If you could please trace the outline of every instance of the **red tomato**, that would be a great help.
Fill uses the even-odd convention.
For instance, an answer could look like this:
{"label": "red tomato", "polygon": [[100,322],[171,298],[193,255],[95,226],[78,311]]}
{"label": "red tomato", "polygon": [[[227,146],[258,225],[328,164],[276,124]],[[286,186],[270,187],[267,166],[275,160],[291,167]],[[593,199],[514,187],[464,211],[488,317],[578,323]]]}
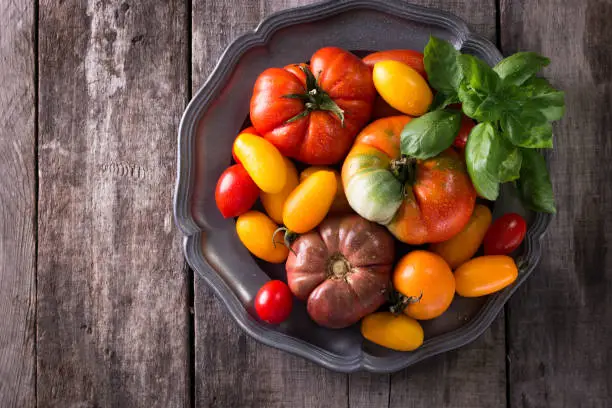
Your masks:
{"label": "red tomato", "polygon": [[453,145],[458,148],[463,149],[465,148],[469,135],[472,129],[475,125],[474,121],[466,115],[462,115],[461,124],[459,132],[454,140]]}
{"label": "red tomato", "polygon": [[509,254],[519,247],[524,238],[527,227],[525,220],[519,214],[513,213],[508,213],[497,219],[488,230],[484,239],[484,251],[486,255],[505,255]]}
{"label": "red tomato", "polygon": [[[247,128],[240,131],[239,134],[246,133],[257,135],[259,136],[259,135],[256,130],[253,126],[251,126]],[[232,146],[232,156],[234,160],[237,164],[240,164],[241,163],[239,159],[237,157],[234,148],[234,146]]]}
{"label": "red tomato", "polygon": [[292,308],[292,294],[289,288],[284,282],[277,280],[272,280],[263,285],[258,292],[255,299],[255,309],[259,317],[264,321],[271,324],[278,324],[286,320],[290,315]]}
{"label": "red tomato", "polygon": [[250,105],[250,118],[258,133],[277,147],[283,155],[312,165],[324,165],[336,163],[343,159],[361,128],[369,121],[376,92],[373,84],[371,70],[354,54],[336,47],[327,47],[319,50],[313,54],[309,66],[305,64],[291,65],[284,68],[269,68],[262,72],[255,83]]}
{"label": "red tomato", "polygon": [[217,206],[222,214],[226,218],[238,216],[246,212],[252,207],[259,196],[260,190],[248,174],[242,164],[235,164],[224,171],[221,175],[218,181],[215,192],[215,198]]}
{"label": "red tomato", "polygon": [[422,53],[414,50],[400,49],[390,50],[375,52],[363,58],[364,63],[372,68],[377,62],[391,60],[401,62],[415,69],[420,75],[427,79],[427,74],[425,70],[423,59],[424,57]]}

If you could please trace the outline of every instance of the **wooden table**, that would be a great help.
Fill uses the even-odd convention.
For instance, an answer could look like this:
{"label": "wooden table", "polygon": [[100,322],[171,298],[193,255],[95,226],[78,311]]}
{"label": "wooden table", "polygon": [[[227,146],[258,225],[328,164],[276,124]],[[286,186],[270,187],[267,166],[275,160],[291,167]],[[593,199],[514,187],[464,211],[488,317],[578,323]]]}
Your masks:
{"label": "wooden table", "polygon": [[184,107],[211,70],[226,45],[274,11],[310,2],[306,0],[244,0],[218,1],[0,0],[0,312],[0,407],[8,407],[372,407],[611,407],[612,403],[612,4],[611,0],[421,0],[416,3],[442,8],[463,17],[476,31],[495,41],[506,55],[519,50],[536,50],[554,59],[544,74],[567,94],[567,115],[555,126],[556,142],[551,164],[559,210],[546,239],[541,265],[484,335],[469,346],[426,361],[394,375],[338,374],[253,341],[239,329],[212,293],[185,265],[171,214],[171,198],[175,175],[176,130]]}

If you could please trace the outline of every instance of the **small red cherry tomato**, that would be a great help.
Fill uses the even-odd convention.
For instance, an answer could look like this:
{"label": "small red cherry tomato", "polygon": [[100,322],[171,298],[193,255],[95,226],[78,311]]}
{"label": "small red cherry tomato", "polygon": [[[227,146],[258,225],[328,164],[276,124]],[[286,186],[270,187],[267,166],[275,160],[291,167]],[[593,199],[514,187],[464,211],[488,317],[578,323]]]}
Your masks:
{"label": "small red cherry tomato", "polygon": [[255,298],[255,309],[259,317],[264,321],[271,324],[278,324],[286,320],[290,315],[292,308],[292,294],[288,286],[283,282],[279,280],[272,280],[263,285],[258,292]]}
{"label": "small red cherry tomato", "polygon": [[459,132],[454,140],[453,145],[458,148],[463,149],[465,148],[469,135],[472,129],[475,125],[474,121],[466,115],[462,115],[461,124]]}
{"label": "small red cherry tomato", "polygon": [[[240,131],[239,134],[246,133],[257,135],[259,135],[256,130],[253,126],[251,126],[247,128]],[[234,160],[237,164],[240,164],[241,163],[239,159],[238,159],[234,149],[234,146],[232,146],[232,156]]]}
{"label": "small red cherry tomato", "polygon": [[254,204],[259,196],[260,190],[251,178],[242,164],[236,164],[226,169],[221,175],[216,186],[215,197],[216,204],[222,215],[226,218],[238,216],[248,211]]}
{"label": "small red cherry tomato", "polygon": [[484,249],[485,255],[508,255],[518,248],[525,236],[527,227],[525,220],[519,214],[513,213],[508,213],[497,219],[488,230],[484,239]]}

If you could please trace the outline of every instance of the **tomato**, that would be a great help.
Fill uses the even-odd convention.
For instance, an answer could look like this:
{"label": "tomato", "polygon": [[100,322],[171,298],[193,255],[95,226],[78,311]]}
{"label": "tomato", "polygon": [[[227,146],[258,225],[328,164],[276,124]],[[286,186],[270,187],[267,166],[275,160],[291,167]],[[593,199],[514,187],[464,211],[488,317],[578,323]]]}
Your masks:
{"label": "tomato", "polygon": [[218,208],[225,218],[234,217],[244,213],[250,209],[256,201],[259,194],[259,189],[241,164],[236,164],[225,170],[218,179],[215,192],[215,200]]}
{"label": "tomato", "polygon": [[285,225],[289,230],[298,234],[308,232],[317,226],[325,217],[329,211],[336,195],[337,187],[336,175],[331,171],[318,171],[307,178],[295,188],[285,202],[283,210],[283,221]]}
{"label": "tomato", "polygon": [[287,199],[293,190],[299,185],[298,174],[294,164],[288,158],[284,158],[287,177],[285,185],[282,190],[278,193],[273,194],[269,193],[261,192],[260,197],[262,203],[267,213],[271,219],[278,223],[282,223],[283,222],[282,218],[283,208]]}
{"label": "tomato", "polygon": [[351,208],[347,200],[345,195],[341,177],[338,171],[333,169],[329,167],[319,166],[312,166],[307,168],[300,173],[300,182],[302,182],[310,176],[318,171],[323,170],[332,171],[336,177],[337,183],[337,188],[335,197],[330,210],[331,213],[343,213],[350,212]]}
{"label": "tomato", "polygon": [[250,106],[251,121],[259,133],[277,147],[283,155],[310,164],[323,165],[335,163],[343,159],[359,131],[370,119],[375,92],[371,71],[359,58],[347,51],[333,47],[319,49],[312,57],[309,66],[305,64],[293,65],[283,68],[268,68],[256,80]]}
{"label": "tomato", "polygon": [[465,297],[477,297],[487,295],[499,291],[514,282],[518,276],[518,269],[514,261],[511,257],[503,255],[490,255],[475,258],[461,265],[455,272],[456,290],[459,295]]}
{"label": "tomato", "polygon": [[234,148],[237,157],[253,180],[258,187],[263,191],[269,193],[278,193],[283,189],[286,182],[286,165],[283,157],[277,149],[268,141],[256,135],[245,133],[238,135],[234,143]]}
{"label": "tomato", "polygon": [[453,270],[474,256],[478,250],[491,223],[492,216],[490,210],[485,205],[477,204],[468,223],[463,230],[449,240],[431,245],[430,250],[441,256],[449,265]]}
{"label": "tomato", "polygon": [[456,137],[453,143],[454,146],[461,149],[465,148],[469,135],[472,129],[475,125],[474,121],[466,115],[462,115],[461,124],[459,132]]}
{"label": "tomato", "polygon": [[250,252],[257,257],[271,263],[281,263],[285,261],[289,251],[287,247],[282,244],[283,240],[283,236],[278,234],[273,241],[273,237],[279,226],[264,214],[258,211],[249,211],[239,216],[236,222],[236,229],[239,239]]}
{"label": "tomato", "polygon": [[449,265],[438,255],[428,251],[418,250],[405,255],[398,263],[393,273],[393,286],[400,294],[417,301],[410,304],[404,309],[404,313],[413,318],[420,320],[432,319],[441,315],[447,310],[453,299],[455,291],[455,279]]}
{"label": "tomato", "polygon": [[[258,136],[257,132],[254,127],[250,126],[250,127],[244,129],[240,131],[239,135],[241,134],[246,133]],[[240,161],[236,155],[234,144],[232,147],[232,155],[233,159],[236,163],[240,164]]]}
{"label": "tomato", "polygon": [[389,50],[381,51],[370,54],[363,59],[364,63],[372,68],[378,62],[391,60],[403,63],[409,66],[419,73],[425,80],[427,77],[423,59],[424,57],[422,53],[412,50],[397,49],[393,50]]}
{"label": "tomato", "polygon": [[400,134],[405,125],[412,119],[407,116],[396,116],[377,120],[364,128],[357,138],[342,167],[342,180],[346,196],[353,210],[366,219],[383,224],[401,241],[414,245],[446,241],[462,230],[468,222],[474,208],[476,194],[463,161],[455,151],[449,149],[436,157],[421,161],[415,161],[403,158],[400,152]]}
{"label": "tomato", "polygon": [[361,332],[364,338],[372,342],[387,348],[399,351],[411,351],[416,349],[422,345],[424,338],[424,332],[420,324],[415,320],[403,314],[396,315],[390,312],[377,312],[369,315],[363,318],[361,325]]}
{"label": "tomato", "polygon": [[394,239],[386,229],[357,215],[350,214],[338,217],[329,217],[322,222],[317,229],[302,235],[291,245],[291,251],[286,263],[287,281],[292,292],[297,298],[306,302],[308,315],[319,325],[329,328],[342,328],[350,326],[385,303],[394,259]]}
{"label": "tomato", "polygon": [[277,280],[272,280],[263,285],[258,292],[255,298],[255,309],[259,317],[264,321],[271,324],[277,324],[281,323],[287,319],[291,313],[293,304],[291,292],[288,287],[284,282]]}
{"label": "tomato", "polygon": [[426,113],[433,100],[433,94],[426,81],[419,73],[409,66],[400,62],[389,60],[379,62],[374,65],[373,72],[373,79],[375,87],[382,98],[392,107],[405,114],[413,116],[419,116]]}
{"label": "tomato", "polygon": [[484,239],[484,250],[486,255],[506,255],[511,253],[519,247],[523,240],[527,229],[527,225],[524,219],[519,214],[513,213],[508,213],[497,219],[491,226],[487,232]]}

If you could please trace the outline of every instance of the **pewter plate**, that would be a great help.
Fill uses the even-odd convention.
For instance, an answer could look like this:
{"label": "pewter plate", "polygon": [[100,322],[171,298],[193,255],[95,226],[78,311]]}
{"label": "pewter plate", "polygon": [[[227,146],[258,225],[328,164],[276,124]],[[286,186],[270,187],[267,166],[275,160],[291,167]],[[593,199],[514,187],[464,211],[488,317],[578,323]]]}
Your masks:
{"label": "pewter plate", "polygon": [[489,41],[471,32],[462,20],[448,13],[413,5],[397,0],[368,0],[346,1],[340,0],[287,10],[270,16],[252,32],[237,39],[226,49],[213,72],[186,108],[179,127],[177,179],[174,200],[174,214],[177,225],[184,236],[183,243],[185,257],[190,265],[216,293],[240,327],[260,342],[306,358],[335,371],[350,372],[361,370],[384,373],[395,372],[428,357],[460,347],[474,340],[487,329],[514,291],[533,271],[540,258],[540,241],[551,220],[551,215],[528,212],[521,204],[513,188],[507,184],[494,206],[494,216],[513,211],[524,215],[529,222],[526,239],[515,255],[520,266],[519,277],[514,284],[491,296],[475,299],[456,297],[449,310],[440,317],[423,323],[426,338],[423,346],[412,352],[397,352],[380,347],[363,339],[357,326],[336,330],[322,328],[309,319],[304,304],[296,300],[290,319],[277,327],[264,324],[256,318],[253,309],[253,299],[261,285],[271,279],[284,279],[284,265],[273,265],[254,259],[238,240],[233,219],[224,219],[215,206],[214,191],[218,177],[231,162],[231,147],[234,139],[248,116],[250,98],[253,85],[260,72],[269,67],[281,67],[290,63],[309,60],[314,51],[325,46],[336,46],[351,50],[379,50],[401,48],[423,50],[430,34],[448,40],[457,48],[482,58],[493,66],[503,56]]}

